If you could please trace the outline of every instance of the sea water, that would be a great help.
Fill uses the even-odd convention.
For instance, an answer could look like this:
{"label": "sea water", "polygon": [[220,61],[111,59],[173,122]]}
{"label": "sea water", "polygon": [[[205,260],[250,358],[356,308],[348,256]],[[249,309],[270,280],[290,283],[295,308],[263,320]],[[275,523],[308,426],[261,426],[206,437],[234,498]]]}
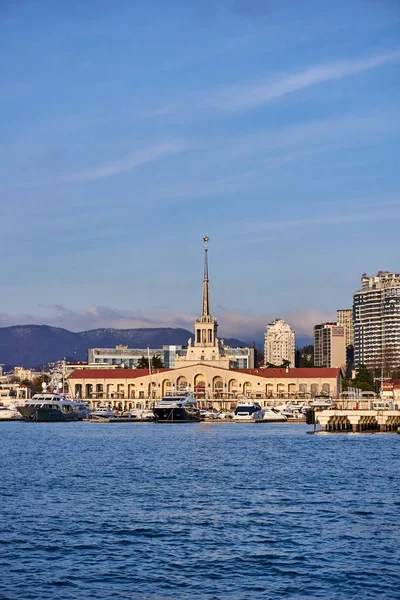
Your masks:
{"label": "sea water", "polygon": [[328,434],[306,435],[310,428],[303,424],[157,424],[31,423],[11,422],[0,424],[1,448],[0,473],[1,516],[0,555],[0,598],[4,600],[147,599],[308,599],[399,599],[400,547],[400,434]]}

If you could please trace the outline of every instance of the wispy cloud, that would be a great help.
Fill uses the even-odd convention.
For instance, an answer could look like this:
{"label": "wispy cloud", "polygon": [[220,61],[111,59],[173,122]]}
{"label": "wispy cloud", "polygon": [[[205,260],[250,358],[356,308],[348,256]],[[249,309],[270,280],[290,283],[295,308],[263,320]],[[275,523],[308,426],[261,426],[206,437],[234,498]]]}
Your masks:
{"label": "wispy cloud", "polygon": [[[240,224],[240,228],[235,233],[235,235],[246,234],[251,234],[264,231],[276,230],[290,228],[295,228],[312,227],[315,225],[340,225],[374,220],[387,220],[400,219],[400,213],[390,212],[385,212],[378,208],[369,212],[363,212],[361,206],[359,212],[348,215],[321,215],[317,216],[293,219],[260,222],[260,220],[254,221],[248,221]],[[392,207],[396,206],[400,207],[400,200],[391,202]]]}
{"label": "wispy cloud", "polygon": [[109,163],[96,167],[83,169],[66,173],[57,176],[31,181],[18,183],[13,187],[31,187],[54,184],[55,183],[78,183],[92,181],[117,175],[121,173],[130,171],[145,164],[180,153],[187,149],[186,145],[177,141],[172,141],[143,149],[131,155]]}
{"label": "wispy cloud", "polygon": [[203,100],[209,106],[222,111],[235,111],[256,108],[268,102],[287,95],[322,83],[360,74],[371,69],[400,61],[400,50],[390,53],[380,54],[361,60],[351,60],[334,62],[313,66],[294,74],[274,78],[268,81],[256,82],[235,86],[229,86],[216,91]]}

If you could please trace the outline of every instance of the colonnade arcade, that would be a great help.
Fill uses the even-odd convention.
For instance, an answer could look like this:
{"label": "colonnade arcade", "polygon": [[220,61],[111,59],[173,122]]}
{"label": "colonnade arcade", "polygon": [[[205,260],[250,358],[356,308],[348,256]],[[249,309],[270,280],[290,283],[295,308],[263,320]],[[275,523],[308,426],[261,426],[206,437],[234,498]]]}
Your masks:
{"label": "colonnade arcade", "polygon": [[[198,372],[191,377],[176,373],[176,377],[170,377],[171,372],[165,374],[149,382],[149,377],[139,378],[134,381],[117,382],[113,381],[101,383],[76,383],[70,380],[71,392],[75,398],[88,400],[97,405],[103,400],[109,400],[116,405],[121,401],[140,401],[153,401],[165,396],[187,391],[191,391],[201,405],[209,400],[236,400],[242,398],[256,399],[281,398],[311,398],[320,393],[331,395],[335,392],[329,383],[314,382],[308,383],[299,383],[288,381],[263,382],[257,381],[252,376],[242,382],[233,376],[227,377],[217,375],[207,378],[204,373]],[[132,408],[136,408],[136,402],[132,402]]]}

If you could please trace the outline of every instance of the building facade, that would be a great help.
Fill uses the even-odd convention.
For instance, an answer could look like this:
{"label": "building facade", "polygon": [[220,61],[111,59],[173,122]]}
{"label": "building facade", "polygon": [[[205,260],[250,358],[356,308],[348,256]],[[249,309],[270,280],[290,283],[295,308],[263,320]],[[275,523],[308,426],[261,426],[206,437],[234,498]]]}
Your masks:
{"label": "building facade", "polygon": [[118,345],[114,348],[88,348],[88,364],[118,365],[122,365],[127,368],[134,368],[143,356],[147,357],[149,352],[151,358],[162,355],[162,349],[150,349],[148,352],[147,349],[133,349],[123,345]]}
{"label": "building facade", "polygon": [[342,325],[344,327],[346,348],[349,346],[354,346],[354,338],[353,315],[353,309],[338,309],[337,312],[337,321],[338,325]]}
{"label": "building facade", "polygon": [[245,347],[233,348],[224,345],[224,354],[228,357],[229,361],[229,368],[248,369],[255,368],[256,364],[256,349],[252,347]]}
{"label": "building facade", "polygon": [[380,363],[383,371],[390,363],[393,368],[400,366],[400,274],[387,271],[379,271],[376,276],[369,277],[364,273],[361,280],[361,289],[354,293],[353,300],[354,346],[354,364],[365,364],[371,367],[379,367]]}
{"label": "building facade", "polygon": [[346,364],[346,354],[345,331],[343,326],[336,323],[325,323],[314,326],[314,363],[316,367],[337,368],[345,368]]}
{"label": "building facade", "polygon": [[267,325],[267,330],[264,336],[264,364],[282,365],[284,361],[288,361],[290,367],[295,367],[295,332],[283,319],[275,319],[272,323]]}
{"label": "building facade", "polygon": [[271,368],[245,369],[227,369],[204,363],[200,364],[184,366],[178,369],[156,369],[151,373],[146,369],[99,369],[75,370],[68,380],[70,396],[87,400],[94,406],[106,401],[116,407],[120,406],[124,409],[150,407],[154,401],[179,391],[191,391],[200,403],[228,408],[234,407],[240,398],[255,398],[264,406],[272,399],[309,399],[316,395],[323,393],[338,399],[341,392],[342,372],[339,368],[320,369],[314,368],[275,369]]}

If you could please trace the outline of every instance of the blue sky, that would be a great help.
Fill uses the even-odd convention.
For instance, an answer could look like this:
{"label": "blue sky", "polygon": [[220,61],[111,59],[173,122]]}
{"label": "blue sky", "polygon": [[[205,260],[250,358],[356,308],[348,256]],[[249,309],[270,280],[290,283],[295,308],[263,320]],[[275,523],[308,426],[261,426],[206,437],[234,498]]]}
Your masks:
{"label": "blue sky", "polygon": [[400,179],[400,4],[395,0],[359,0],[330,2],[286,0],[168,0],[64,0],[4,0],[0,4],[1,79],[0,164],[2,287],[0,324],[46,323],[78,330],[102,326],[124,327],[157,325],[188,326],[201,309],[202,236],[210,235],[211,312],[219,318],[221,335],[257,337],[271,318],[284,317],[293,325],[300,336],[311,332],[314,323],[334,316],[337,308],[350,307],[362,273],[399,269]]}

